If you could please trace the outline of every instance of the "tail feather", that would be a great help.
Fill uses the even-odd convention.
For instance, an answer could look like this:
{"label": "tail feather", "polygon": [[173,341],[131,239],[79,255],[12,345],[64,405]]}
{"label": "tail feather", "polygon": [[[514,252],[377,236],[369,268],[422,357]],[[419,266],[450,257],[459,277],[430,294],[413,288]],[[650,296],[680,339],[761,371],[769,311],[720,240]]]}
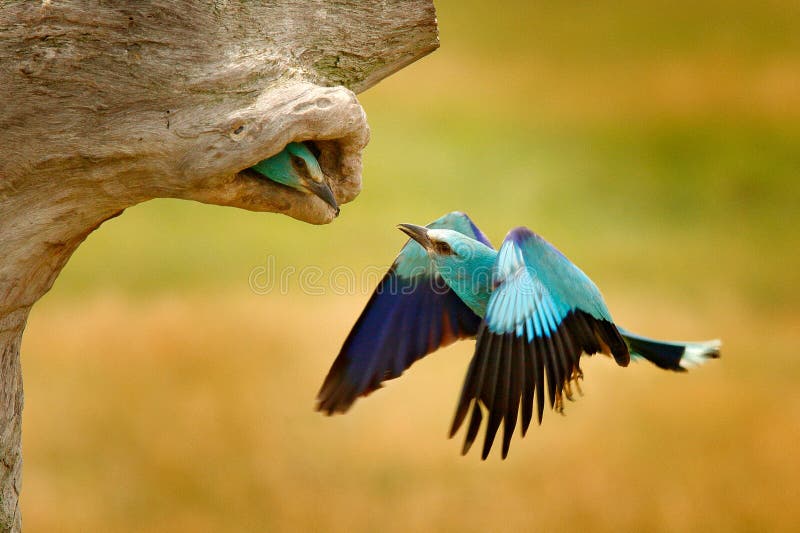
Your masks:
{"label": "tail feather", "polygon": [[618,327],[619,331],[630,350],[632,359],[643,358],[661,368],[676,371],[684,371],[702,365],[710,359],[720,358],[721,341],[715,340],[700,342],[681,342],[659,341],[634,334]]}

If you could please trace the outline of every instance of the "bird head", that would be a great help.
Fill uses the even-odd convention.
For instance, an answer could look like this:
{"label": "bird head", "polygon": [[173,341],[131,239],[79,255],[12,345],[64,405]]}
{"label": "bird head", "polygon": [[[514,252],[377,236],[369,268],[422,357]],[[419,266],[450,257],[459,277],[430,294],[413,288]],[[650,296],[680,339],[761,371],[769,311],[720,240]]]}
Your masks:
{"label": "bird head", "polygon": [[338,215],[339,209],[326,177],[313,153],[305,144],[297,142],[291,142],[281,152],[255,165],[252,169],[271,180],[302,192],[313,194],[320,198],[334,208]]}
{"label": "bird head", "polygon": [[485,277],[490,275],[496,252],[481,242],[457,231],[446,229],[432,229],[411,224],[399,224],[398,228],[422,246],[428,254],[439,273],[451,287],[459,280],[471,279],[476,280],[476,276]]}

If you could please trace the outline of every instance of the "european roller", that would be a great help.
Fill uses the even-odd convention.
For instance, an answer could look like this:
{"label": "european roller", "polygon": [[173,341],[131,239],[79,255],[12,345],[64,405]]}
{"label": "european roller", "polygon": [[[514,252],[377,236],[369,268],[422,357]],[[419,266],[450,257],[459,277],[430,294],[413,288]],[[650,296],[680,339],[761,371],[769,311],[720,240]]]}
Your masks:
{"label": "european roller", "polygon": [[452,438],[470,413],[462,454],[467,453],[477,436],[484,417],[488,417],[481,458],[486,459],[502,422],[503,426],[502,457],[506,458],[517,421],[521,420],[521,433],[524,437],[535,414],[540,425],[546,403],[556,411],[563,412],[563,398],[571,399],[581,377],[580,356],[601,353],[611,357],[619,366],[628,366],[630,359],[642,358],[665,370],[682,371],[719,356],[720,342],[664,342],[633,334],[615,324],[598,288],[580,269],[543,238],[523,226],[509,232],[498,251],[464,213],[452,212],[423,227],[405,223],[398,226],[410,238],[376,289],[342,347],[319,392],[317,409],[328,414],[347,411],[356,399],[381,387],[384,381],[398,377],[418,359],[459,339],[476,338],[475,350],[466,375],[450,431]]}
{"label": "european roller", "polygon": [[338,215],[339,208],[325,176],[315,156],[306,144],[298,142],[291,142],[281,152],[251,167],[255,171],[271,180],[302,192],[316,195],[335,209]]}

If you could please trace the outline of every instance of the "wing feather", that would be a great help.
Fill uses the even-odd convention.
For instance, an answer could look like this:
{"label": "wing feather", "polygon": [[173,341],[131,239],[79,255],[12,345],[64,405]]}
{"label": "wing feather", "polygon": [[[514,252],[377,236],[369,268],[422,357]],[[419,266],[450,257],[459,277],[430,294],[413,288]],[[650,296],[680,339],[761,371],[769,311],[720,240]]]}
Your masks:
{"label": "wing feather", "polygon": [[[523,354],[521,358],[524,363],[524,373],[522,381],[520,384],[522,398],[521,405],[522,427],[521,429],[523,437],[526,434],[533,415],[533,407],[535,390],[536,386],[535,355],[530,345],[523,339],[519,338],[519,349]],[[530,329],[530,322],[528,322],[525,328]]]}
{"label": "wing feather", "polygon": [[478,332],[475,352],[462,391],[451,430],[451,436],[456,433],[470,408],[473,412],[462,453],[468,451],[477,435],[483,416],[480,411],[485,408],[488,417],[482,459],[487,457],[501,422],[503,426],[502,458],[506,458],[521,409],[522,435],[526,433],[532,419],[535,402],[538,422],[542,421],[546,393],[551,408],[563,412],[563,397],[572,398],[572,384],[582,377],[579,361],[582,354],[607,353],[623,366],[627,365],[630,357],[627,346],[613,322],[599,291],[589,278],[551,245],[524,227],[509,232],[498,254],[493,273],[494,290],[490,298],[485,319]]}
{"label": "wing feather", "polygon": [[[424,249],[413,240],[409,240],[402,249],[390,269],[378,285],[343,345],[319,391],[317,409],[328,414],[347,411],[356,399],[381,387],[382,382],[399,376],[416,361],[428,354],[459,339],[474,337],[482,320],[443,283]],[[428,228],[455,230],[489,245],[488,239],[464,213],[452,212],[429,224]]]}

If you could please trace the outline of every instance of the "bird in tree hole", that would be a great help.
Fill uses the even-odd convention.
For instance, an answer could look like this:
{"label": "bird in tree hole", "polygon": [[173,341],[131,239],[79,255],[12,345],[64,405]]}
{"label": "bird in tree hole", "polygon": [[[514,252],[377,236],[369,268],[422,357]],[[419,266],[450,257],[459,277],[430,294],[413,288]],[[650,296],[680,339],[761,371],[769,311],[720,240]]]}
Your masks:
{"label": "bird in tree hole", "polygon": [[254,165],[251,169],[273,181],[304,193],[316,195],[332,207],[338,216],[339,208],[325,175],[315,155],[306,143],[298,142],[291,142],[279,153]]}

